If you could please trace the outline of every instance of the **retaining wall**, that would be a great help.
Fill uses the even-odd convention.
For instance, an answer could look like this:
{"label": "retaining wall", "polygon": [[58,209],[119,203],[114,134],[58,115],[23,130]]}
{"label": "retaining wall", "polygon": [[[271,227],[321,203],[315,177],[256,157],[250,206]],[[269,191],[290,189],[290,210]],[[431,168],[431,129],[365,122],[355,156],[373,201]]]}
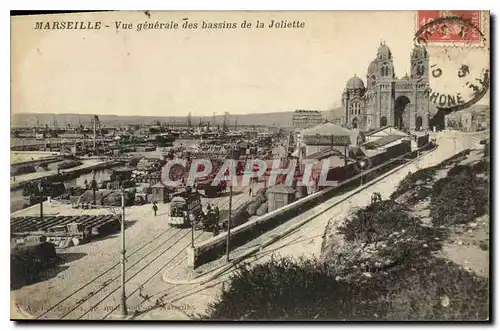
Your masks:
{"label": "retaining wall", "polygon": [[[272,229],[294,217],[330,199],[335,196],[346,192],[358,186],[361,179],[366,182],[370,177],[375,178],[400,165],[402,161],[408,158],[412,158],[416,156],[416,151],[412,151],[403,154],[384,163],[377,165],[370,170],[362,174],[358,174],[346,180],[340,182],[337,186],[324,189],[264,215],[256,218],[231,229],[230,244],[231,247],[238,247],[258,237],[264,233]],[[225,254],[226,248],[227,232],[224,232],[192,248],[192,247],[187,248],[188,262],[188,266],[194,268],[219,258]],[[406,143],[405,146],[400,146],[398,150],[407,151]],[[421,149],[424,150],[429,149],[429,144]],[[388,154],[393,154],[395,149],[388,152]]]}

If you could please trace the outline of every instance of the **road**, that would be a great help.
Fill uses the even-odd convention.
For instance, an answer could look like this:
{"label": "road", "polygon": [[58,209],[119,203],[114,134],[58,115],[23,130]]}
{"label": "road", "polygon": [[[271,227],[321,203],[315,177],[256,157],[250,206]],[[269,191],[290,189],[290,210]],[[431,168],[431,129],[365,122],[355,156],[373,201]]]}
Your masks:
{"label": "road", "polygon": [[[370,186],[366,182],[363,190],[353,195],[349,192],[336,196],[304,213],[299,215],[285,223],[237,249],[232,252],[231,256],[237,256],[250,249],[257,247],[274,235],[280,234],[309,217],[313,217],[310,221],[289,235],[263,249],[257,254],[247,260],[253,263],[261,263],[269,259],[274,254],[296,258],[309,257],[318,257],[321,251],[322,239],[326,226],[330,220],[341,220],[349,214],[352,208],[366,206],[371,203],[371,197],[374,192],[380,192],[383,199],[387,199],[403,178],[407,175],[409,171],[414,172],[420,169],[436,165],[444,160],[465,149],[472,148],[479,148],[478,142],[482,137],[473,139],[456,137],[455,133],[444,133],[436,136],[439,145],[437,149],[421,157],[419,162],[414,162]],[[141,315],[136,318],[141,319],[184,319],[201,314],[206,310],[208,304],[216,298],[234,269],[232,269],[215,279],[204,284],[180,285],[163,284],[159,281],[144,289],[150,296],[149,300],[135,301],[140,304]],[[160,297],[168,304],[161,308],[155,307],[155,300]]]}
{"label": "road", "polygon": [[[159,216],[153,218],[150,205],[129,208],[127,212],[128,226],[126,231],[128,252],[127,265],[127,303],[130,310],[138,310],[142,312],[137,319],[186,319],[191,314],[196,315],[204,312],[208,304],[217,297],[226,279],[231,275],[232,270],[205,284],[173,285],[165,283],[162,279],[162,273],[186,262],[185,250],[191,243],[190,229],[173,229],[168,226],[163,212],[164,206],[160,205]],[[120,238],[116,235],[104,239],[65,250],[62,256],[67,262],[61,265],[55,275],[47,275],[47,279],[11,292],[22,309],[41,318],[116,319],[118,311],[119,268],[118,270]],[[274,234],[279,234],[308,217],[315,216],[312,220],[288,236],[265,248],[255,257],[252,263],[258,263],[270,258],[271,254],[289,255],[296,258],[318,256],[320,252],[323,234],[327,223],[332,218],[340,220],[348,214],[351,208],[370,204],[372,192],[380,192],[386,199],[408,172],[435,165],[466,148],[477,147],[478,140],[464,139],[448,133],[437,135],[438,148],[430,153],[422,156],[418,163],[414,162],[372,185],[365,184],[366,189],[339,203],[349,192],[337,196],[290,220],[284,224],[236,250],[232,254],[237,254],[250,247],[258,245]],[[54,213],[69,215],[73,213],[105,213],[97,210],[81,210],[63,209],[60,205],[49,206],[43,207],[47,214]],[[228,197],[210,201],[222,210],[227,209]],[[233,209],[248,198],[247,193],[233,197]],[[207,239],[212,235],[198,231],[194,234],[197,242]],[[37,215],[37,209],[23,211]],[[321,212],[330,207],[327,212]]]}
{"label": "road", "polygon": [[[97,319],[114,317],[118,312],[120,280],[120,235],[116,234],[84,245],[73,247],[59,251],[63,262],[54,272],[42,276],[42,281],[11,292],[17,303],[29,315],[43,319]],[[173,266],[179,258],[184,259],[186,248],[191,245],[191,229],[179,229],[170,227],[167,223],[166,214],[166,205],[160,203],[158,216],[154,216],[150,205],[129,207],[126,211],[126,227],[127,255],[126,271],[128,304],[133,308],[133,299],[142,295],[140,288],[147,287],[149,282],[157,276],[159,280],[165,268]],[[72,215],[93,214],[109,214],[109,210],[84,210],[74,209],[56,202],[44,202],[44,210],[46,214]],[[201,199],[204,206],[209,202],[223,212],[228,209],[229,200],[226,196],[213,199]],[[233,196],[234,209],[249,199],[248,194],[241,193]],[[195,243],[211,238],[212,234],[200,231],[194,231]],[[15,216],[38,215],[38,208],[30,208],[17,213]],[[119,207],[114,211],[119,213]]]}

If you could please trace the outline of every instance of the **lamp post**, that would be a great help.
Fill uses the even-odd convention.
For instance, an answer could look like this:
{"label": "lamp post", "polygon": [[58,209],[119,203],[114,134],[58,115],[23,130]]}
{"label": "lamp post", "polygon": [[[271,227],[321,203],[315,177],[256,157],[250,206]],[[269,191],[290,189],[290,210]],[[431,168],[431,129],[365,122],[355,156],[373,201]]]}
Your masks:
{"label": "lamp post", "polygon": [[121,286],[120,309],[120,314],[123,319],[128,315],[126,303],[125,282],[125,264],[126,260],[125,237],[125,194],[122,188],[121,195],[122,214],[121,223],[121,280]]}
{"label": "lamp post", "polygon": [[191,247],[194,248],[194,240],[195,224],[195,220],[193,216],[193,214],[189,213],[191,214],[186,215],[190,221],[191,223]]}
{"label": "lamp post", "polygon": [[43,179],[38,183],[38,187],[40,202],[40,221],[42,225],[43,223],[43,202],[44,184]]}
{"label": "lamp post", "polygon": [[230,258],[230,243],[231,227],[232,199],[232,183],[230,183],[230,187],[229,206],[228,224],[227,226],[228,228],[227,233],[226,252],[226,261],[229,262]]}
{"label": "lamp post", "polygon": [[95,207],[96,203],[96,197],[97,183],[95,179],[95,169],[93,172],[93,178],[91,183],[91,187],[93,192],[93,204]]}
{"label": "lamp post", "polygon": [[[128,314],[126,303],[125,280],[125,266],[126,260],[125,237],[125,192],[123,188],[121,190],[121,207],[113,206],[97,205],[94,207],[108,210],[119,220],[121,227],[121,251],[120,249],[121,257],[121,281],[120,304],[120,317],[125,318],[129,315]],[[120,212],[116,211],[119,207]]]}

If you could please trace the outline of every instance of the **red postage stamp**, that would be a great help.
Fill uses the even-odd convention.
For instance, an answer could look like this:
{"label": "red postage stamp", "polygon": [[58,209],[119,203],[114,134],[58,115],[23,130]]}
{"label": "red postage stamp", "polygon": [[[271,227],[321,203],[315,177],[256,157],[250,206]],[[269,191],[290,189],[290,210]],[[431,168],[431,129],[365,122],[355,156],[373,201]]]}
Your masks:
{"label": "red postage stamp", "polygon": [[427,44],[437,45],[438,44],[446,46],[459,45],[467,45],[482,46],[484,42],[484,32],[486,28],[486,17],[482,11],[472,11],[458,10],[456,11],[418,11],[417,18],[417,29],[420,35],[424,37]]}

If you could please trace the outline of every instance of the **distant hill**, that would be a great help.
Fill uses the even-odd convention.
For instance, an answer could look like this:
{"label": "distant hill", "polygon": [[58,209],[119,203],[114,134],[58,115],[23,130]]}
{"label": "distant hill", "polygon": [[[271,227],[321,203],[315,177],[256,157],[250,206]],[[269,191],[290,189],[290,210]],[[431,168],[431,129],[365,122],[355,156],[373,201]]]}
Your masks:
{"label": "distant hill", "polygon": [[[32,127],[37,126],[37,120],[42,127],[46,124],[50,126],[54,126],[54,121],[57,121],[58,126],[63,127],[70,123],[73,127],[81,124],[86,125],[90,125],[93,115],[65,114],[47,114],[19,113],[13,115],[11,119],[11,125],[17,127]],[[256,113],[252,114],[230,115],[229,119],[230,125],[234,125],[237,120],[238,125],[275,126],[282,127],[291,126],[292,122],[293,110],[288,112]],[[187,113],[186,116],[130,116],[108,115],[99,115],[100,122],[105,126],[117,126],[133,124],[152,124],[157,121],[169,123],[173,123],[185,125],[187,122]],[[343,107],[338,107],[327,111],[322,111],[324,119],[333,120],[343,116]],[[475,104],[468,109],[461,111],[460,113],[467,112],[490,113],[490,105]],[[198,125],[201,117],[192,115],[191,120],[193,126]],[[223,122],[223,115],[217,115],[215,118],[215,125],[221,125]],[[206,116],[201,119],[205,122],[210,121],[212,126],[212,116]]]}
{"label": "distant hill", "polygon": [[[93,115],[65,114],[51,114],[43,113],[39,114],[27,113],[17,113],[12,116],[11,121],[11,126],[20,127],[32,127],[37,126],[37,122],[42,126],[48,125],[53,126],[56,120],[59,127],[67,126],[69,122],[74,127],[80,124],[85,125],[90,125]],[[279,112],[256,114],[229,115],[230,125],[234,125],[236,120],[239,125],[248,125],[277,126],[281,127],[290,126],[292,123],[293,110],[288,112]],[[186,116],[165,116],[161,117],[155,116],[130,116],[108,115],[98,115],[101,123],[105,126],[117,126],[133,124],[152,124],[157,121],[169,123],[187,124],[187,113]],[[322,111],[324,119],[331,120],[340,117],[343,112],[341,107],[326,111]],[[224,115],[217,115],[215,118],[215,125],[221,125],[224,119]],[[196,125],[200,122],[201,116],[191,116],[192,125]],[[203,122],[210,121],[212,126],[212,116],[206,116],[202,118]]]}

